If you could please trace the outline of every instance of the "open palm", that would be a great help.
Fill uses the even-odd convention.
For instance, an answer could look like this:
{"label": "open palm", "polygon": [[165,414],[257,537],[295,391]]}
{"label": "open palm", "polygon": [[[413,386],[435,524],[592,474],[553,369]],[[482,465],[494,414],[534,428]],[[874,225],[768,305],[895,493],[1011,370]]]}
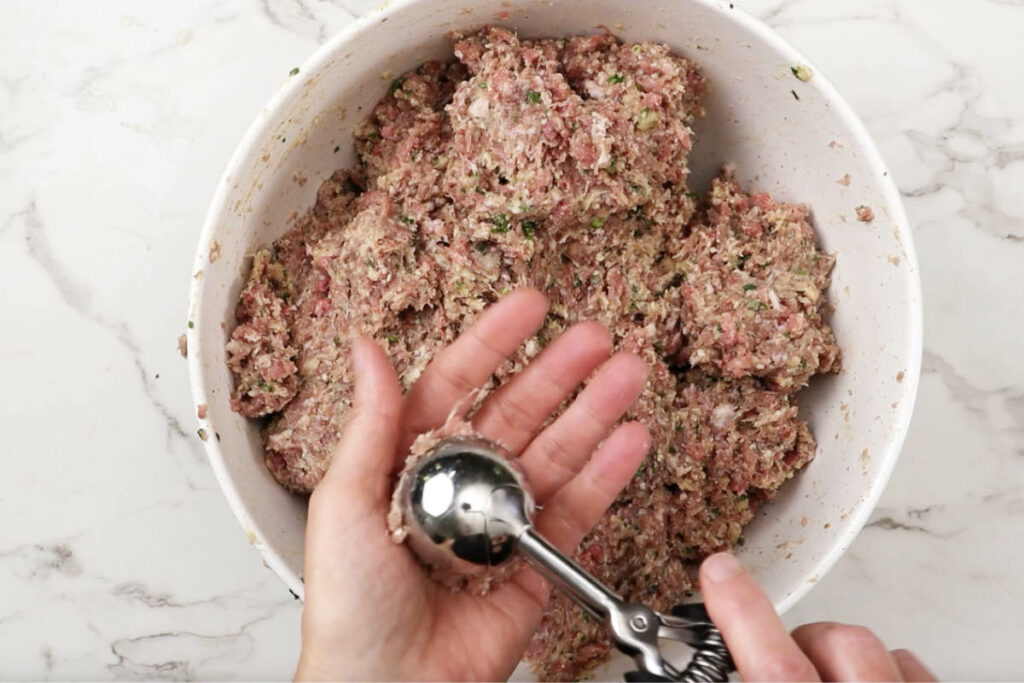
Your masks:
{"label": "open palm", "polygon": [[[453,407],[485,382],[502,362],[539,328],[547,312],[547,300],[537,291],[523,288],[488,309],[468,331],[436,357],[404,399],[391,364],[379,346],[362,339],[353,344],[352,360],[356,379],[354,407],[330,468],[310,500],[306,545],[306,600],[302,623],[303,649],[296,675],[297,679],[426,680],[499,680],[510,675],[539,622],[551,590],[544,580],[527,568],[484,597],[454,592],[430,580],[407,547],[393,544],[387,536],[386,517],[394,475],[415,435],[442,425]],[[597,323],[579,323],[553,342],[522,372],[488,398],[472,419],[479,434],[502,443],[518,458],[543,509],[536,521],[539,531],[564,551],[573,549],[632,477],[651,442],[645,426],[629,422],[612,429],[636,398],[647,377],[643,361],[631,354],[612,354],[609,333]],[[557,420],[544,427],[550,414],[593,372],[588,384]]]}

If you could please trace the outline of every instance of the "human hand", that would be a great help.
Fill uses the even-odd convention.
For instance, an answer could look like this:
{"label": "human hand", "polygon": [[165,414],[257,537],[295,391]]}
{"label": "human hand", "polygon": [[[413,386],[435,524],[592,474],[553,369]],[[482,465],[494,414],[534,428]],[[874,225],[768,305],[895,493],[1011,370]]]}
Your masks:
{"label": "human hand", "polygon": [[[306,537],[305,604],[302,620],[302,649],[295,679],[424,680],[497,680],[507,678],[520,658],[547,605],[550,588],[532,569],[524,569],[484,597],[454,592],[432,581],[407,547],[389,540],[386,524],[392,482],[415,435],[442,425],[454,405],[482,384],[544,321],[548,303],[539,292],[526,288],[509,295],[483,313],[466,333],[436,356],[404,400],[395,373],[383,351],[370,341],[356,340],[352,352],[355,386],[354,406],[331,465],[310,500]],[[506,445],[524,469],[542,510],[535,520],[539,532],[565,552],[573,549],[635,473],[651,443],[645,426],[628,422],[611,429],[637,397],[646,380],[646,367],[637,356],[625,353],[612,354],[610,333],[597,323],[579,323],[555,340],[522,372],[490,396],[471,420],[479,434]],[[544,428],[548,416],[593,372],[591,380],[559,418]]]}
{"label": "human hand", "polygon": [[934,677],[912,653],[906,650],[889,651],[878,637],[865,627],[826,622],[807,624],[787,633],[768,598],[735,557],[728,553],[719,553],[706,559],[700,569],[700,586],[706,608],[722,634],[742,679],[746,681],[936,681]]}

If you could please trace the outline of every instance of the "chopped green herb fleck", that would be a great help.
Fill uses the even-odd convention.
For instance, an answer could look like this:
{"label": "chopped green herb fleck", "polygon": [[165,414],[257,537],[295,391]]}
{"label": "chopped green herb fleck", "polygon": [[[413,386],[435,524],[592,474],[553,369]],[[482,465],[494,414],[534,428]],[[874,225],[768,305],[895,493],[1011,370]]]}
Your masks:
{"label": "chopped green herb fleck", "polygon": [[744,291],[750,291],[755,289],[758,287],[754,284],[746,284],[742,287]]}
{"label": "chopped green herb fleck", "polygon": [[476,85],[480,89],[485,89],[487,88],[487,84],[486,80],[481,82]]}
{"label": "chopped green herb fleck", "polygon": [[670,445],[668,448],[668,452],[671,454],[676,454],[677,450],[675,446]]}
{"label": "chopped green herb fleck", "polygon": [[400,341],[400,337],[396,335],[393,335],[389,334],[386,338],[389,343],[397,343]]}
{"label": "chopped green herb fleck", "polygon": [[490,244],[486,241],[479,241],[474,244],[474,248],[475,248],[477,252],[482,254],[486,252]]}
{"label": "chopped green herb fleck", "polygon": [[192,321],[188,321],[187,325],[189,329],[193,329],[194,327],[194,322]]}
{"label": "chopped green herb fleck", "polygon": [[592,285],[596,285],[600,283],[601,279],[600,273],[596,271],[590,276],[590,281]]}
{"label": "chopped green herb fleck", "polygon": [[799,96],[796,92],[795,90],[792,90],[790,91],[795,100],[800,101],[800,97]]}
{"label": "chopped green herb fleck", "polygon": [[397,90],[401,89],[401,88],[404,83],[404,79],[400,78],[392,81],[389,88],[389,94],[394,94]]}
{"label": "chopped green herb fleck", "polygon": [[613,175],[617,173],[617,161],[615,157],[613,157],[610,162],[608,168],[608,172]]}
{"label": "chopped green herb fleck", "polygon": [[574,276],[573,286],[577,288],[581,287],[583,283],[582,282],[577,275],[575,278]]}
{"label": "chopped green herb fleck", "polygon": [[658,591],[659,587],[659,583],[652,583],[647,585],[647,594],[652,595]]}
{"label": "chopped green herb fleck", "polygon": [[589,222],[590,227],[595,228],[599,228],[603,227],[605,223],[604,219],[599,217],[595,217]]}
{"label": "chopped green herb fleck", "polygon": [[412,218],[408,216],[404,215],[399,215],[399,221],[408,225],[415,225],[416,221]]}
{"label": "chopped green herb fleck", "polygon": [[745,263],[749,260],[750,256],[749,254],[743,254],[738,257],[737,268],[742,268]]}
{"label": "chopped green herb fleck", "polygon": [[298,74],[300,71],[299,67],[295,67],[290,70],[289,75],[289,76],[293,76]]}
{"label": "chopped green herb fleck", "polygon": [[508,226],[508,216],[505,214],[497,214],[492,217],[493,228],[492,226],[491,231],[493,233],[507,233],[509,229]]}
{"label": "chopped green herb fleck", "polygon": [[800,268],[795,270],[795,274],[805,276],[809,274],[807,270],[805,269]]}
{"label": "chopped green herb fleck", "polygon": [[521,225],[524,236],[529,239],[533,240],[537,225],[535,221],[529,220],[524,220]]}
{"label": "chopped green herb fleck", "polygon": [[221,439],[219,432],[215,432],[215,437],[217,441],[220,441]]}
{"label": "chopped green herb fleck", "polygon": [[333,342],[336,347],[340,347],[342,345],[342,341],[340,337],[336,335],[333,339]]}
{"label": "chopped green herb fleck", "polygon": [[333,152],[336,153],[339,151],[340,151],[340,145],[336,145],[334,148]]}
{"label": "chopped green herb fleck", "polygon": [[541,102],[541,96],[539,92],[532,90],[528,90],[526,94],[525,98],[527,102],[535,104]]}
{"label": "chopped green herb fleck", "polygon": [[625,79],[621,74],[617,73],[608,78],[608,84],[617,84],[622,83]]}
{"label": "chopped green herb fleck", "polygon": [[695,200],[699,199],[699,195],[696,192],[688,191],[684,193],[687,197]]}
{"label": "chopped green herb fleck", "polygon": [[261,379],[257,381],[257,387],[265,391],[269,391],[272,389],[271,385]]}
{"label": "chopped green herb fleck", "polygon": [[806,368],[808,364],[806,359],[804,358],[803,357],[800,361],[800,367],[802,370]]}

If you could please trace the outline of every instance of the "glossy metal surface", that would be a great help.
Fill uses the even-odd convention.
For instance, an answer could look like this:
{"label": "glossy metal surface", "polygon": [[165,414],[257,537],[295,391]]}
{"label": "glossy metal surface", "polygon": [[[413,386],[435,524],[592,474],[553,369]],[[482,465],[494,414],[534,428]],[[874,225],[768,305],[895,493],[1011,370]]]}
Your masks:
{"label": "glossy metal surface", "polygon": [[[475,574],[508,561],[517,551],[538,571],[610,630],[616,648],[633,658],[645,676],[667,680],[698,681],[725,680],[733,665],[720,635],[700,606],[686,605],[673,616],[659,614],[645,605],[628,603],[555,548],[530,526],[536,508],[526,480],[516,464],[496,445],[482,439],[453,438],[442,441],[404,476],[400,486],[410,545],[425,563],[458,574]],[[663,659],[658,644],[659,637],[687,642],[697,651],[687,668],[679,670]]]}
{"label": "glossy metal surface", "polygon": [[481,439],[453,438],[441,442],[408,473],[401,482],[405,516],[410,532],[408,543],[426,564],[458,574],[476,574],[506,562],[514,555],[518,538],[529,524],[535,506],[522,474],[497,445]]}

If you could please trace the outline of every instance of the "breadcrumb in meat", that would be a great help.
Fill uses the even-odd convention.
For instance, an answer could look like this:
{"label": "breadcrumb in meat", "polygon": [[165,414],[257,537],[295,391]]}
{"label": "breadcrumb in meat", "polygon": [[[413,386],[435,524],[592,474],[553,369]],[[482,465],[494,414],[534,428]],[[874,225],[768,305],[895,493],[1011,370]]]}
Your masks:
{"label": "breadcrumb in meat", "polygon": [[[687,188],[692,121],[703,114],[704,81],[696,64],[655,43],[624,44],[609,33],[563,39],[521,39],[506,29],[486,28],[476,34],[453,36],[456,62],[428,62],[396,79],[356,135],[357,165],[322,182],[314,207],[270,247],[257,251],[237,309],[238,322],[227,345],[229,366],[236,380],[231,407],[244,415],[264,417],[263,437],[267,466],[281,484],[296,492],[311,492],[323,475],[352,403],[349,345],[356,334],[373,338],[389,352],[404,390],[412,386],[434,354],[456,339],[486,306],[517,287],[534,285],[548,296],[551,310],[539,332],[496,371],[488,387],[503,383],[572,323],[597,319],[610,329],[616,348],[637,353],[649,367],[648,381],[626,419],[643,421],[653,436],[649,458],[573,557],[624,597],[664,609],[680,602],[693,589],[694,571],[702,557],[736,544],[755,510],[814,455],[814,439],[798,415],[795,394],[813,374],[839,371],[839,351],[823,313],[834,257],[819,250],[807,208],[744,192],[728,170],[702,199]],[[577,680],[603,661],[611,648],[603,629],[562,596],[554,596],[526,656],[541,680]]]}

